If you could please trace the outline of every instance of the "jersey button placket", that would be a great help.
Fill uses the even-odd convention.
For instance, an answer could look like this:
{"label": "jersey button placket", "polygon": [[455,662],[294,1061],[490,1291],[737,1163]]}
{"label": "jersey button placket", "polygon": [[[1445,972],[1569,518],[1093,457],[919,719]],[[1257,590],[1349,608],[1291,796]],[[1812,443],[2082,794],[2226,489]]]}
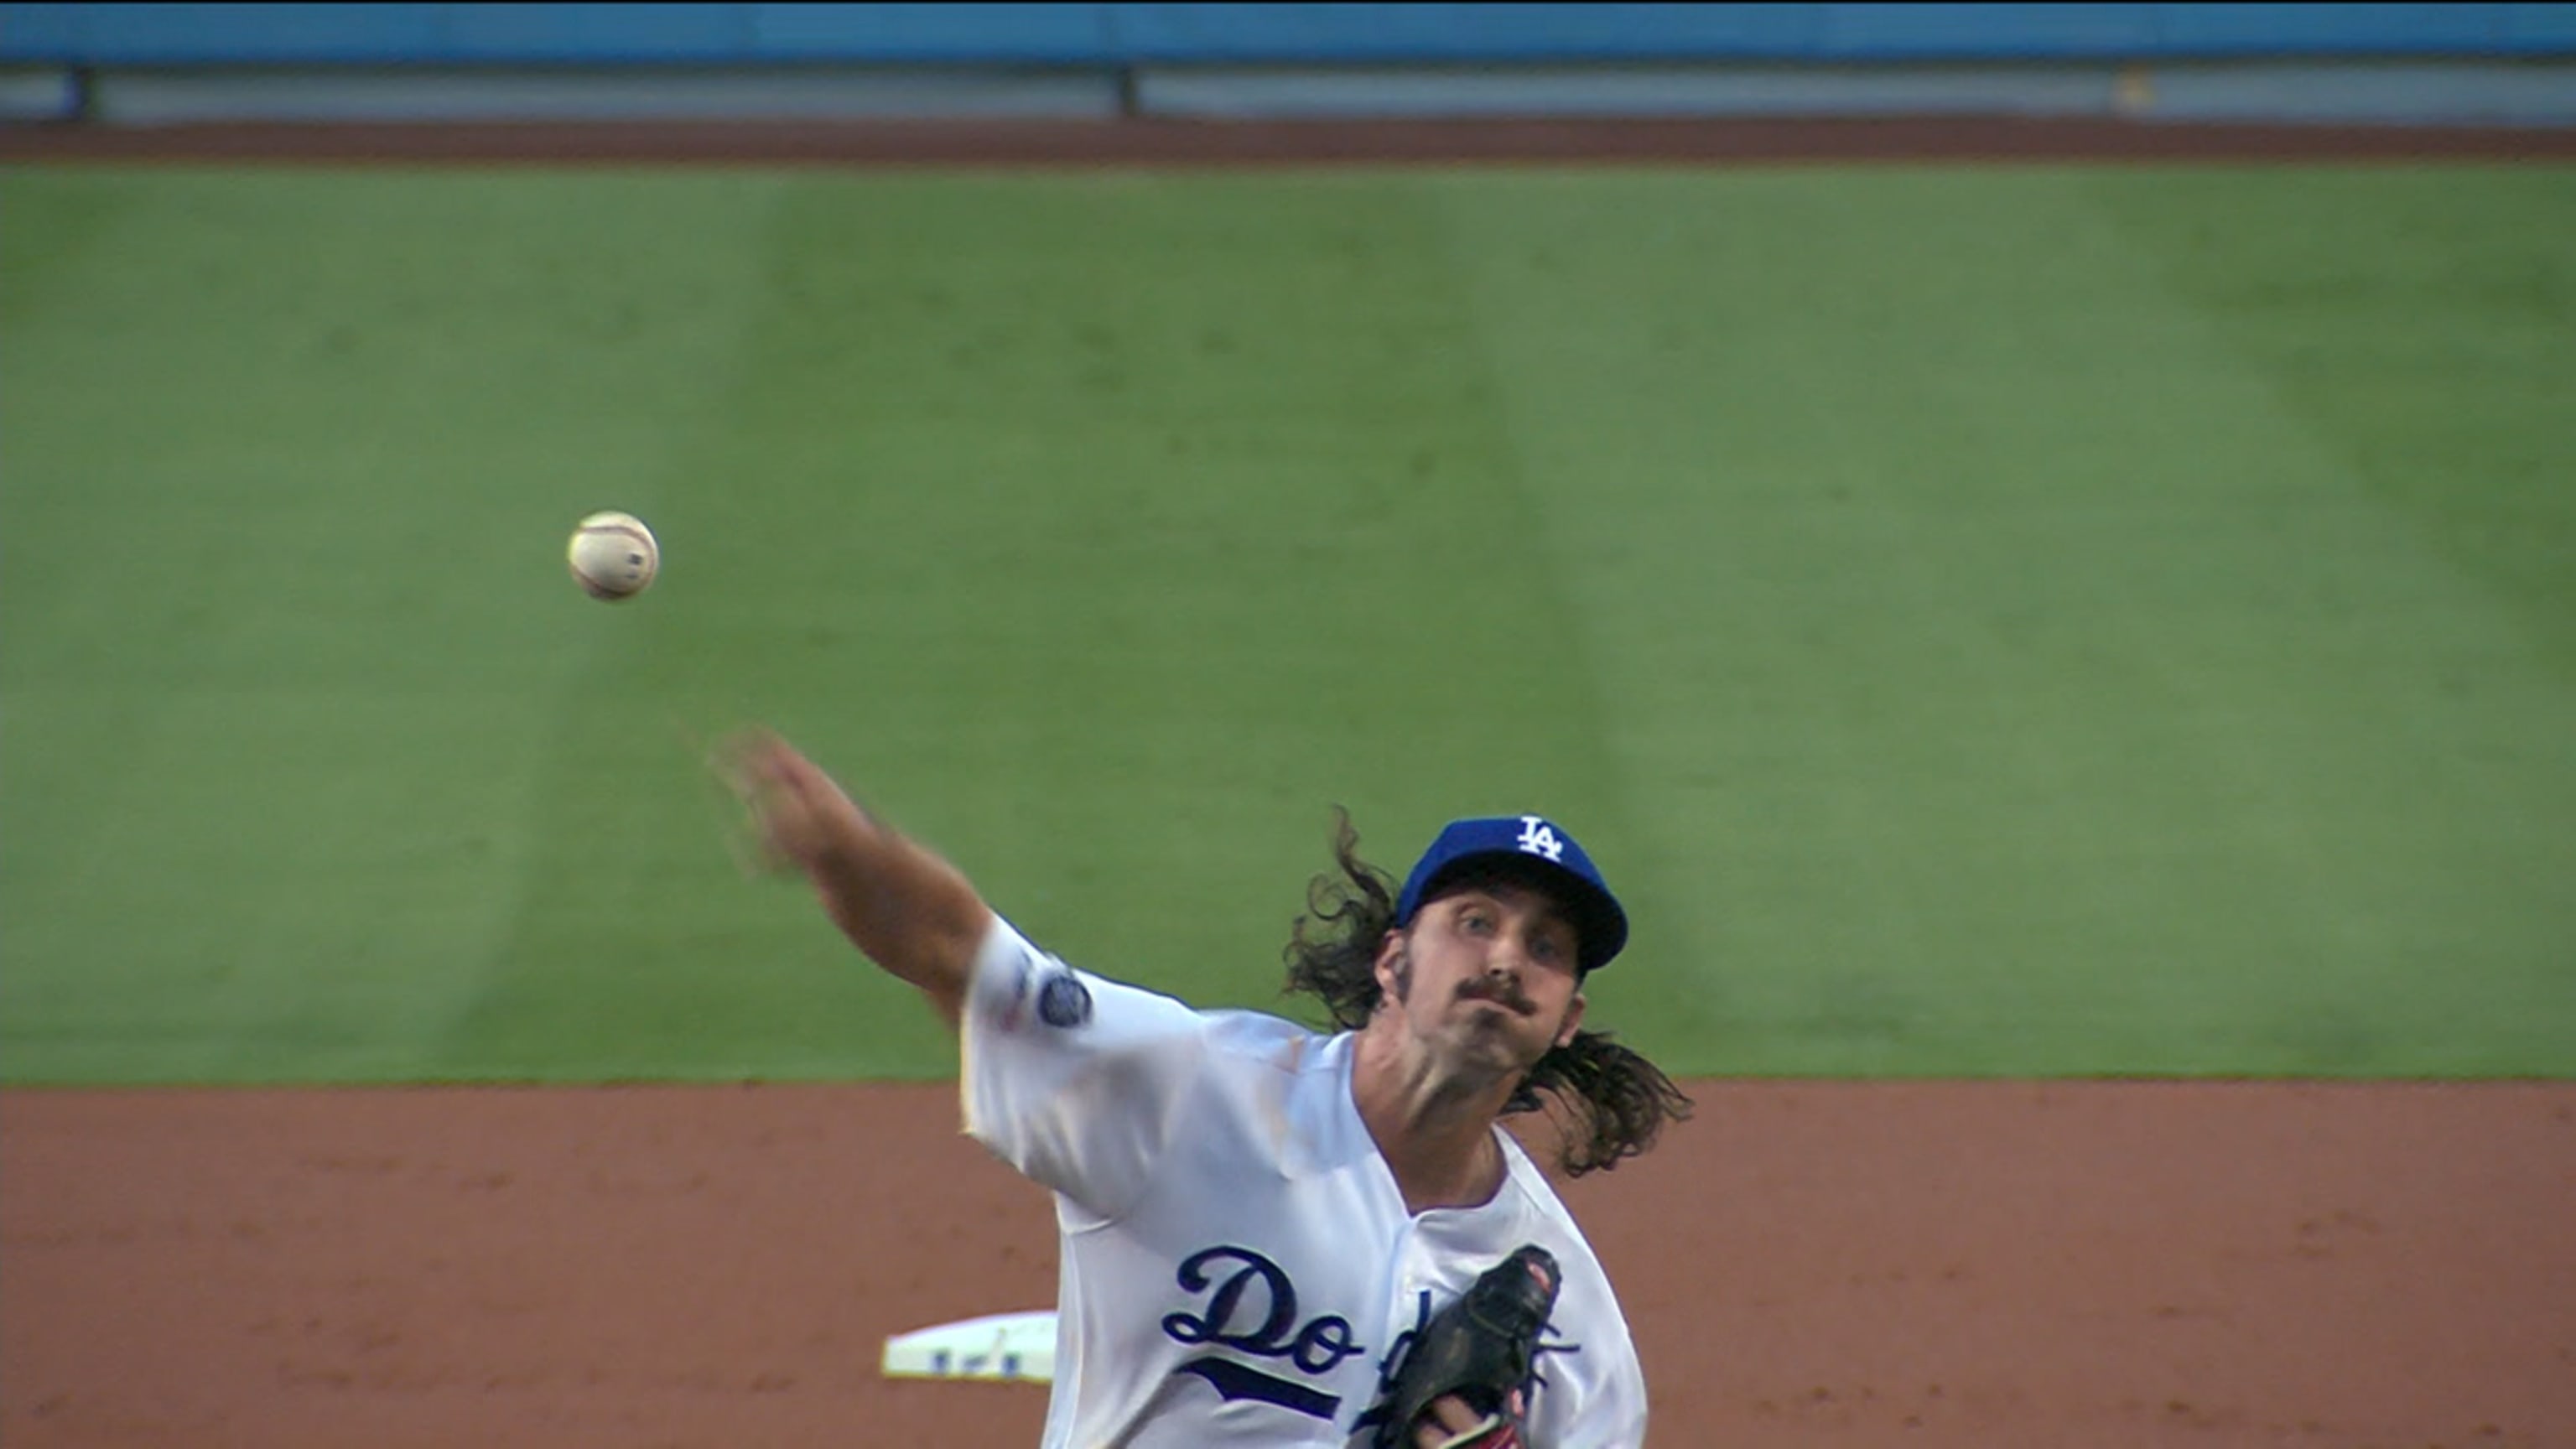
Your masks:
{"label": "jersey button placket", "polygon": [[1414,1223],[1408,1222],[1399,1230],[1395,1256],[1395,1270],[1391,1277],[1391,1299],[1389,1305],[1387,1339],[1391,1350],[1399,1336],[1412,1332],[1424,1316],[1424,1295],[1432,1291],[1436,1283],[1435,1267]]}

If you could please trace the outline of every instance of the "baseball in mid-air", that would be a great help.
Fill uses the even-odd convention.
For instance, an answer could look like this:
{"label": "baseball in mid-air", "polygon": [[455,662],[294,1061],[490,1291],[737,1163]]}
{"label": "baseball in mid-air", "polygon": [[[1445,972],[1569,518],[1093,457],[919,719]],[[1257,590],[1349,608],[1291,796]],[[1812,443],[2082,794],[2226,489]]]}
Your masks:
{"label": "baseball in mid-air", "polygon": [[570,571],[583,590],[598,600],[616,601],[631,598],[648,588],[658,573],[659,553],[657,540],[642,520],[627,512],[611,510],[592,513],[581,520],[570,539],[567,555]]}

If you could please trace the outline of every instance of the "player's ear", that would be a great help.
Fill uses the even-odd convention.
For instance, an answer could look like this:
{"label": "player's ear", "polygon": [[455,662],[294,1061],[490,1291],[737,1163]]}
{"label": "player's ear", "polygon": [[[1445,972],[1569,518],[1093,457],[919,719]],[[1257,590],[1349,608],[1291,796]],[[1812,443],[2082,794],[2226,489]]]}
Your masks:
{"label": "player's ear", "polygon": [[1386,999],[1400,999],[1404,994],[1400,987],[1406,963],[1407,939],[1402,931],[1391,929],[1383,935],[1373,966],[1373,973]]}
{"label": "player's ear", "polygon": [[1587,1003],[1586,997],[1578,990],[1570,999],[1565,1019],[1556,1037],[1554,1045],[1561,1048],[1567,1045],[1577,1033],[1584,1016]]}

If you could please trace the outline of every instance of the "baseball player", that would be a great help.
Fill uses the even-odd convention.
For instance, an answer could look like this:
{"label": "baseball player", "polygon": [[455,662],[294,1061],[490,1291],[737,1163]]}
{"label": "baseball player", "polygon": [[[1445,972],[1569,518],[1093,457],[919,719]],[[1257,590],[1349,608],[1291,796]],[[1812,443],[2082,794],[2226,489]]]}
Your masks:
{"label": "baseball player", "polygon": [[1561,1164],[1575,1174],[1641,1151],[1690,1104],[1650,1062],[1582,1027],[1584,977],[1613,958],[1626,940],[1625,914],[1588,857],[1562,829],[1536,816],[1455,821],[1437,837],[1401,887],[1359,860],[1347,818],[1334,841],[1339,878],[1319,877],[1287,953],[1290,988],[1320,995],[1339,1030],[1326,1034],[1254,1011],[1208,1011],[1062,963],[994,913],[953,865],[864,812],[815,764],[770,734],[739,738],[721,758],[771,862],[802,871],[835,924],[868,959],[921,990],[960,1034],[964,1120],[971,1135],[1054,1195],[1061,1233],[1057,1366],[1044,1445],[1575,1448],[1643,1443],[1647,1390],[1617,1298],[1576,1223],[1499,1119],[1553,1101],[1572,1119]]}

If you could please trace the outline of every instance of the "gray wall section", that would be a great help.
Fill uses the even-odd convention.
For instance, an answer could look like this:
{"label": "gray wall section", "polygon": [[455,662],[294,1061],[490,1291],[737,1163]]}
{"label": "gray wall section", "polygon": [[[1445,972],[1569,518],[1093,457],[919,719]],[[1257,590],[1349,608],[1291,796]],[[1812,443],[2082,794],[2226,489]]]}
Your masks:
{"label": "gray wall section", "polygon": [[2158,68],[2143,75],[2142,113],[2173,119],[2261,122],[2276,120],[2344,124],[2576,126],[2576,64],[2495,62],[2451,64],[2356,63],[2331,67],[2267,64]]}
{"label": "gray wall section", "polygon": [[1820,68],[1696,67],[1465,69],[1437,72],[1355,69],[1146,71],[1137,78],[1137,101],[1145,112],[1210,118],[1491,117],[1537,114],[1590,117],[1966,114],[2291,122],[2576,125],[2576,64],[2477,61],[2327,64],[1989,65]]}
{"label": "gray wall section", "polygon": [[54,67],[20,68],[0,69],[0,122],[48,120],[70,115],[76,103],[76,90],[70,72]]}
{"label": "gray wall section", "polygon": [[2052,66],[1798,70],[1775,67],[1639,67],[1627,68],[1465,69],[1435,72],[1341,68],[1326,70],[1149,70],[1138,75],[1138,108],[1150,114],[1226,119],[1489,118],[1535,115],[1582,118],[1932,114],[2083,115],[2109,112],[2116,78],[2107,67]]}
{"label": "gray wall section", "polygon": [[538,121],[915,118],[1102,119],[1118,113],[1118,79],[1111,74],[851,67],[691,70],[513,69],[506,71],[427,71],[406,69],[117,71],[100,74],[92,86],[92,119],[111,125],[143,126],[232,121],[339,122]]}
{"label": "gray wall section", "polygon": [[[2030,64],[1835,67],[1674,65],[1403,68],[1150,67],[1125,78],[1108,70],[811,66],[717,69],[667,68],[332,68],[105,70],[90,77],[90,120],[123,126],[226,121],[345,121],[927,118],[1099,119],[1120,113],[1122,83],[1142,114],[1211,119],[1301,119],[1974,114],[2370,124],[2576,125],[2576,61],[2428,60],[2336,63]],[[0,120],[68,116],[77,92],[65,70],[34,68],[0,72]]]}

